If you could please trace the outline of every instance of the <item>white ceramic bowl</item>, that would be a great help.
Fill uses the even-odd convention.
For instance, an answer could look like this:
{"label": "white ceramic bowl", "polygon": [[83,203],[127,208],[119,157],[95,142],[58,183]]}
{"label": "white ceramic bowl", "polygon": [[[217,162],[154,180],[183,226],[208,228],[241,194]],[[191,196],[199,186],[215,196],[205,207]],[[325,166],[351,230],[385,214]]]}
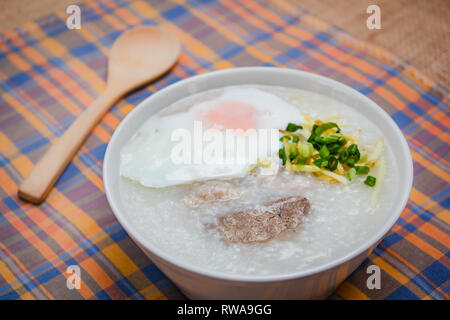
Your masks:
{"label": "white ceramic bowl", "polygon": [[[189,298],[206,299],[299,299],[326,298],[353,271],[357,268],[394,224],[405,207],[412,187],[413,171],[411,155],[404,136],[389,115],[371,100],[350,87],[325,77],[297,70],[267,67],[247,67],[217,71],[192,77],[176,83],[154,94],[142,102],[123,120],[114,133],[107,148],[103,165],[103,180],[108,201],[117,219],[138,245],[150,258]],[[122,147],[148,118],[163,108],[182,98],[195,93],[226,86],[244,84],[272,85],[296,88],[315,92],[338,100],[353,108],[361,110],[382,131],[389,142],[399,169],[398,177],[403,183],[394,196],[397,200],[390,209],[391,213],[375,235],[370,236],[363,244],[346,255],[315,268],[283,275],[265,276],[253,276],[233,275],[207,270],[183,262],[156,247],[140,235],[124,213],[125,209],[121,201],[118,185],[119,179],[119,154]]]}

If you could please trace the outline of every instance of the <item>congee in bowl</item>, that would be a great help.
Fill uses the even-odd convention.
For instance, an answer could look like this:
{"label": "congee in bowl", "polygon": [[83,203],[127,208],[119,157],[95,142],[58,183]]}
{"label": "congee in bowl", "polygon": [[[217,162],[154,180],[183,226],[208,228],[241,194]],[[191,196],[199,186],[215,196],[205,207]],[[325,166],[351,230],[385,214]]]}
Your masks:
{"label": "congee in bowl", "polygon": [[400,187],[392,146],[381,130],[362,112],[324,95],[298,89],[278,86],[242,84],[207,90],[182,98],[146,119],[120,150],[120,176],[118,180],[120,199],[124,208],[122,215],[145,241],[185,265],[223,274],[245,276],[274,276],[314,269],[346,256],[353,252],[379,233],[391,212],[396,192]]}

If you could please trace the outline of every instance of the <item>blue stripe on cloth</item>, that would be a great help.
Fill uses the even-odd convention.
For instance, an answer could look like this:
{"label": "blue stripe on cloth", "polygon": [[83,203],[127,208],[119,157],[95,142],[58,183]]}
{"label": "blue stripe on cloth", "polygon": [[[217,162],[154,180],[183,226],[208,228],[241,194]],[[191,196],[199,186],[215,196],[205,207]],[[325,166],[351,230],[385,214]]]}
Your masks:
{"label": "blue stripe on cloth", "polygon": [[382,244],[386,246],[387,247],[389,247],[398,242],[402,240],[404,238],[402,237],[396,233],[392,233],[387,236],[382,240]]}
{"label": "blue stripe on cloth", "polygon": [[399,288],[387,297],[386,300],[418,300],[418,297],[414,294],[407,288],[404,286],[403,286]]}
{"label": "blue stripe on cloth", "polygon": [[[21,148],[20,149],[22,153],[27,154],[49,143],[49,140],[45,137],[42,136],[41,139],[38,140],[32,143]],[[40,133],[39,136],[41,135]]]}
{"label": "blue stripe on cloth", "polygon": [[446,267],[440,262],[438,261],[434,261],[433,263],[422,271],[422,274],[429,279],[435,284],[440,287],[442,284],[450,279],[450,270]]}
{"label": "blue stripe on cloth", "polygon": [[20,208],[14,200],[9,196],[8,196],[4,198],[3,201],[11,211],[14,211]]}
{"label": "blue stripe on cloth", "polygon": [[148,265],[148,266],[141,269],[144,274],[150,279],[150,281],[156,284],[158,282],[166,278],[166,277],[159,269],[156,265],[152,263],[153,264]]}
{"label": "blue stripe on cloth", "polygon": [[170,20],[176,19],[181,16],[187,13],[189,13],[188,12],[185,7],[178,5],[162,13],[164,17]]}
{"label": "blue stripe on cloth", "polygon": [[36,279],[38,282],[38,283],[42,284],[54,278],[60,274],[61,274],[59,270],[55,268],[51,268],[51,269],[44,273],[36,277]]}
{"label": "blue stripe on cloth", "polygon": [[68,180],[72,178],[77,175],[81,174],[80,170],[71,162],[65,169],[61,176],[58,180],[56,184],[55,183],[56,186],[60,185],[64,183]]}
{"label": "blue stripe on cloth", "polygon": [[102,290],[96,293],[96,297],[101,300],[111,300],[111,297],[107,294],[105,290]]}
{"label": "blue stripe on cloth", "polygon": [[74,56],[79,57],[90,53],[95,52],[98,50],[96,46],[92,43],[87,43],[72,49],[71,52]]}
{"label": "blue stripe on cloth", "polygon": [[405,115],[402,111],[395,112],[392,116],[393,119],[396,123],[401,129],[404,128],[409,125],[412,121],[409,117]]}
{"label": "blue stripe on cloth", "polygon": [[19,86],[28,81],[32,79],[31,78],[27,73],[23,72],[21,72],[9,78],[10,82],[16,86]]}
{"label": "blue stripe on cloth", "polygon": [[425,111],[416,105],[416,104],[412,102],[410,103],[409,103],[407,107],[409,107],[407,108],[413,111],[419,115],[421,115],[425,114]]}
{"label": "blue stripe on cloth", "polygon": [[103,161],[105,152],[106,150],[107,144],[101,144],[90,151],[99,161]]}
{"label": "blue stripe on cloth", "polygon": [[12,291],[4,295],[0,295],[0,299],[5,300],[15,300],[19,298],[19,296],[16,291]]}
{"label": "blue stripe on cloth", "polygon": [[127,278],[122,278],[122,279],[116,282],[116,284],[119,288],[119,289],[123,291],[123,292],[126,296],[130,297],[139,292]]}
{"label": "blue stripe on cloth", "polygon": [[117,232],[112,234],[110,234],[110,237],[116,242],[117,242],[125,238],[127,238],[128,235],[127,234],[125,231],[125,230],[122,229]]}

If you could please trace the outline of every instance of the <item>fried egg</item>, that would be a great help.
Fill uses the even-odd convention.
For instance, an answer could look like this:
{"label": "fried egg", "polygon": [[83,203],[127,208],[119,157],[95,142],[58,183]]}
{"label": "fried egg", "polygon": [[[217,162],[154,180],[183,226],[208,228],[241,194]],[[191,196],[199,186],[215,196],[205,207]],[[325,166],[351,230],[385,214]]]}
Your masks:
{"label": "fried egg", "polygon": [[[197,99],[201,102],[188,104],[182,111],[168,114],[160,112],[148,119],[122,149],[120,157],[120,172],[121,176],[134,180],[145,186],[158,188],[213,179],[229,179],[249,175],[249,168],[261,159],[267,159],[272,163],[278,163],[279,136],[278,129],[286,127],[289,122],[302,123],[304,120],[299,109],[274,94],[257,88],[244,86],[245,87],[227,87],[218,94],[208,99]],[[206,93],[199,93],[199,98]]]}

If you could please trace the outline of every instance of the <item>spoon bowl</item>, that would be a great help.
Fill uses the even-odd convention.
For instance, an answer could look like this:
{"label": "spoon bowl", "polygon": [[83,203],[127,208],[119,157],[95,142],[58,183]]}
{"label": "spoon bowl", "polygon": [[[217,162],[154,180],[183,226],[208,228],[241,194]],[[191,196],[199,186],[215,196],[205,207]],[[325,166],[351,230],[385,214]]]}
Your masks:
{"label": "spoon bowl", "polygon": [[124,32],[113,44],[109,57],[107,81],[108,85],[127,92],[161,76],[171,68],[176,62],[180,52],[180,43],[176,36],[166,28],[156,27],[141,27]]}

